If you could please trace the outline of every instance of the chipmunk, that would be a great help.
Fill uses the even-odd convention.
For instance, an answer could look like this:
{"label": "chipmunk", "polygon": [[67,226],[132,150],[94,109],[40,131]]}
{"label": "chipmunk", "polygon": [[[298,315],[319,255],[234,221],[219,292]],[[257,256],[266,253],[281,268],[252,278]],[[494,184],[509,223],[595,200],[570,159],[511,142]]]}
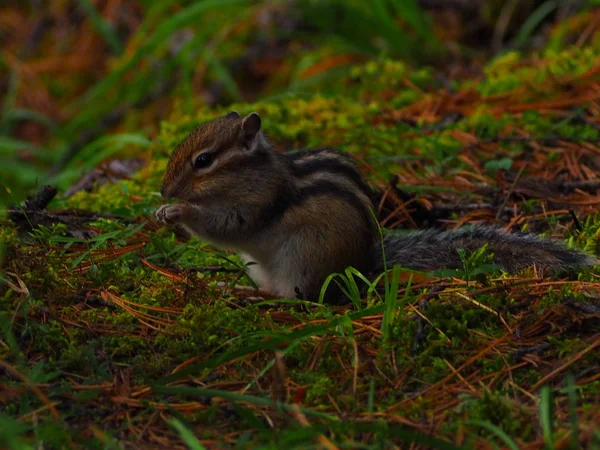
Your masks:
{"label": "chipmunk", "polygon": [[443,268],[459,268],[463,265],[457,249],[474,251],[486,244],[494,256],[493,261],[509,273],[533,264],[557,270],[599,264],[596,258],[535,235],[508,233],[496,228],[479,226],[451,231],[422,230],[399,234],[390,230],[383,230],[383,243],[374,215],[371,189],[349,156],[331,148],[312,149],[290,154],[276,152],[261,130],[261,117],[255,112],[242,118],[238,112],[230,112],[195,129],[173,152],[168,163],[161,188],[162,198],[181,200],[176,204],[164,205],[156,211],[157,220],[167,224],[179,224],[190,233],[223,248],[239,252],[247,265],[249,275],[261,289],[282,297],[316,300],[326,276],[352,266],[364,274],[383,271],[382,243],[388,267],[398,264],[411,269],[427,271]]}

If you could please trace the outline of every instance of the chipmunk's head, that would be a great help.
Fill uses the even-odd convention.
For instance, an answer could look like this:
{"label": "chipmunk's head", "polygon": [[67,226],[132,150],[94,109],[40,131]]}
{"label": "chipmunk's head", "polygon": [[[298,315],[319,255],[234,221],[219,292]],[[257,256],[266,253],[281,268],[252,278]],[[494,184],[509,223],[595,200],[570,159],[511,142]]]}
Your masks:
{"label": "chipmunk's head", "polygon": [[231,112],[226,115],[200,125],[175,149],[170,158],[163,180],[161,191],[163,198],[168,199],[174,198],[194,203],[223,200],[227,196],[239,195],[243,189],[237,189],[247,183],[252,184],[256,177],[256,173],[261,170],[261,166],[267,163],[270,157],[271,147],[261,132],[261,117],[256,113],[252,113],[242,118],[238,112]]}

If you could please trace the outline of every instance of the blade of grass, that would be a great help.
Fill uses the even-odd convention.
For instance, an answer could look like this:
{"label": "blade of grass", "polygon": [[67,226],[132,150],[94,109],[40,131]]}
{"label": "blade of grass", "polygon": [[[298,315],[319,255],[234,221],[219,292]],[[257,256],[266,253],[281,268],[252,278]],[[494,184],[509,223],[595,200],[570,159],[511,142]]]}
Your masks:
{"label": "blade of grass", "polygon": [[3,122],[11,123],[17,121],[33,121],[45,125],[48,129],[54,133],[58,131],[57,123],[47,116],[37,111],[21,108],[15,108],[13,109],[8,109],[5,113],[3,117]]}
{"label": "blade of grass", "polygon": [[27,141],[16,139],[6,136],[0,135],[0,155],[13,154],[19,151],[23,150],[27,150],[31,152],[40,152],[43,150]]}
{"label": "blade of grass", "polygon": [[126,145],[137,145],[146,148],[151,145],[151,141],[145,136],[141,134],[129,134],[124,133],[105,136],[98,139],[89,144],[74,156],[68,165],[83,162],[87,168],[92,168],[115,153],[120,150]]}
{"label": "blade of grass", "polygon": [[428,42],[432,43],[436,42],[435,36],[432,31],[432,27],[424,10],[421,8],[416,0],[392,0],[390,3],[391,7],[395,10],[396,14],[404,19],[420,37],[426,39]]}
{"label": "blade of grass", "polygon": [[325,280],[322,285],[318,301],[318,304],[323,305],[324,305],[324,300],[326,292],[329,286],[333,280],[337,277],[345,278],[343,277],[345,276],[339,273],[331,273]]}
{"label": "blade of grass", "polygon": [[[61,186],[67,186],[82,174],[78,171],[72,169],[79,168],[85,170],[90,170],[96,167],[103,161],[111,157],[120,151],[127,145],[136,145],[145,148],[150,146],[151,142],[146,136],[139,134],[120,134],[104,136],[92,142],[86,146],[73,157],[62,171],[44,182],[51,184],[57,184]],[[79,167],[76,165],[80,163]]]}
{"label": "blade of grass", "polygon": [[21,421],[16,420],[9,416],[4,414],[0,414],[0,444],[3,448],[12,449],[32,450],[38,448],[38,447],[26,444],[25,436],[31,431],[32,426],[26,424]]}
{"label": "blade of grass", "polygon": [[467,424],[481,427],[486,429],[495,435],[505,443],[507,447],[511,450],[519,450],[518,444],[505,432],[497,426],[491,423],[483,421],[477,420],[469,420],[465,422]]}
{"label": "blade of grass", "polygon": [[352,267],[349,267],[345,269],[347,283],[346,284],[348,290],[350,294],[350,299],[356,309],[360,309],[361,305],[361,298],[360,289],[355,279],[355,275],[364,280],[370,285],[369,281],[362,274]]}
{"label": "blade of grass", "polygon": [[560,5],[560,1],[548,1],[542,4],[534,11],[530,14],[521,27],[514,40],[514,46],[517,48],[521,48],[530,38],[535,30],[544,19],[554,10]]}
{"label": "blade of grass", "polygon": [[[277,360],[273,357],[259,372],[242,390],[242,394],[248,390],[260,379],[274,366]],[[298,341],[289,345],[287,348],[280,352],[282,357],[284,357],[292,350],[298,345],[299,341]]]}
{"label": "blade of grass", "polygon": [[[382,323],[382,333],[384,342],[389,342],[391,335],[391,330],[397,305],[397,298],[399,289],[400,265],[394,265],[392,269],[392,278],[391,283],[387,282],[386,285],[384,300],[385,304],[385,308]],[[412,280],[412,275],[410,279]],[[409,285],[410,287],[410,280]],[[407,292],[408,294],[408,287]]]}
{"label": "blade of grass", "polygon": [[250,0],[207,0],[195,3],[181,10],[175,14],[169,19],[161,23],[153,34],[147,38],[128,60],[88,91],[72,104],[72,110],[75,111],[85,104],[93,104],[95,100],[107,93],[110,88],[115,85],[124,74],[130,70],[159,45],[167,40],[172,33],[200,19],[202,15],[212,8],[229,7],[250,3]]}
{"label": "blade of grass", "polygon": [[242,94],[230,71],[227,68],[216,56],[212,48],[207,46],[203,56],[208,62],[209,66],[212,70],[218,80],[222,82],[227,93],[231,96],[234,101],[239,102],[243,100]]}
{"label": "blade of grass", "polygon": [[182,422],[177,419],[171,419],[169,422],[170,425],[178,431],[181,437],[184,441],[190,450],[206,450],[206,448],[195,436]]}
{"label": "blade of grass", "polygon": [[371,414],[374,412],[375,392],[375,380],[372,378],[369,383],[369,392],[368,397],[367,412]]}
{"label": "blade of grass", "polygon": [[540,402],[539,407],[540,423],[544,438],[545,448],[549,450],[556,448],[553,441],[553,421],[554,417],[552,392],[550,386],[543,386],[540,391]]}
{"label": "blade of grass", "polygon": [[574,378],[572,374],[568,374],[566,378],[566,386],[564,390],[566,392],[568,400],[569,416],[570,420],[571,444],[572,449],[575,450],[579,448],[578,438],[579,434],[579,428],[577,412],[577,387]]}
{"label": "blade of grass", "polygon": [[123,53],[123,46],[113,28],[110,24],[101,17],[96,8],[91,2],[90,0],[78,0],[79,5],[83,10],[92,24],[93,28],[101,35],[109,47],[112,53],[117,55]]}
{"label": "blade of grass", "polygon": [[336,422],[340,420],[336,417],[322,412],[312,410],[308,408],[275,401],[269,398],[265,398],[247,394],[241,394],[234,392],[214,389],[210,389],[187,387],[169,387],[154,385],[150,385],[155,393],[170,395],[181,395],[195,397],[222,398],[234,402],[247,403],[262,406],[274,406],[281,410],[287,411],[291,411],[296,407],[307,416],[325,420],[329,422]]}

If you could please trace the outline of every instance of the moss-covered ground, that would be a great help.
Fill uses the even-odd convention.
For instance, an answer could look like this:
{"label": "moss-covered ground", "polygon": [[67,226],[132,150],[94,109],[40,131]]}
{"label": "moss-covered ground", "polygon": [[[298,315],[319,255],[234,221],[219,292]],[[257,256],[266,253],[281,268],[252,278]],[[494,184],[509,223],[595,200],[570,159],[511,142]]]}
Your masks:
{"label": "moss-covered ground", "polygon": [[483,74],[446,82],[427,69],[416,69],[387,58],[355,66],[324,95],[284,96],[255,103],[216,108],[199,107],[193,114],[182,100],[148,148],[126,147],[122,155],[143,158],[144,167],[129,178],[52,200],[48,212],[75,209],[115,215],[95,218],[74,229],[70,224],[44,224],[26,231],[5,218],[0,229],[4,258],[4,284],[0,286],[0,443],[7,448],[42,448],[133,448],[600,448],[600,267],[564,275],[541,273],[534,267],[515,275],[486,270],[484,254],[465,261],[465,270],[434,274],[402,273],[399,287],[336,307],[262,296],[253,290],[237,256],[195,239],[186,240],[154,222],[154,212],[161,203],[158,186],[170,152],[194,125],[230,110],[261,113],[265,131],[281,151],[328,144],[352,153],[384,198],[378,212],[381,224],[391,228],[454,227],[475,223],[497,223],[509,229],[537,232],[600,256],[600,33],[592,40],[526,56],[511,52],[488,63]]}

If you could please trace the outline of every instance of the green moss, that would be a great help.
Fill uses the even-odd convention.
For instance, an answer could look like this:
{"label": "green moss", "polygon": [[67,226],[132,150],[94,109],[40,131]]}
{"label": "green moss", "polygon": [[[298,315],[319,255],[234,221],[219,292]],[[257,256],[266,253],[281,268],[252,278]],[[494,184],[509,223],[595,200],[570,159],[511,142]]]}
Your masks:
{"label": "green moss", "polygon": [[566,77],[573,77],[583,74],[592,68],[597,63],[600,52],[600,47],[587,46],[585,47],[573,47],[558,51],[550,49],[544,52],[534,59],[533,64],[527,64],[519,53],[514,51],[508,52],[486,65],[485,72],[485,78],[482,82],[477,84],[477,89],[482,95],[487,96],[509,92],[523,86],[537,86],[537,94],[549,89],[556,89],[551,85],[547,88],[542,87],[544,82],[551,81]]}
{"label": "green moss", "polygon": [[226,337],[230,340],[239,335],[250,334],[258,330],[264,329],[270,322],[268,315],[261,315],[258,310],[250,306],[243,308],[232,308],[229,303],[222,300],[215,300],[212,302],[195,305],[186,305],[183,315],[180,321],[191,330],[195,330],[203,335],[206,342],[213,345],[223,343],[222,339]]}
{"label": "green moss", "polygon": [[103,185],[93,192],[81,191],[77,193],[64,202],[67,207],[105,213],[108,212],[128,217],[132,217],[136,215],[150,215],[153,210],[160,204],[160,197],[159,192],[160,184],[157,182],[150,186],[135,179],[110,184],[108,183]]}
{"label": "green moss", "polygon": [[388,96],[387,107],[400,108],[423,98],[423,91],[436,87],[432,69],[428,67],[423,67],[415,70],[410,68],[402,61],[384,59],[375,61],[370,61],[365,64],[353,67],[350,71],[345,87],[346,94],[352,93],[352,88],[358,92],[358,97],[363,101],[377,102],[376,97],[372,94],[388,92],[393,92],[393,96]]}
{"label": "green moss", "polygon": [[320,376],[310,377],[311,379],[310,387],[307,389],[306,400],[307,404],[316,404],[317,402],[325,400],[326,396],[329,395],[337,389],[335,389],[336,385],[335,382],[327,376],[321,375]]}
{"label": "green moss", "polygon": [[[461,415],[465,421],[474,420],[488,422],[498,427],[510,436],[520,436],[523,440],[536,431],[535,426],[536,422],[534,417],[529,416],[524,409],[520,409],[504,395],[495,391],[484,390],[482,396],[477,398],[465,395],[457,409],[457,414]],[[481,433],[487,433],[485,430]]]}
{"label": "green moss", "polygon": [[11,246],[17,246],[20,242],[17,236],[17,231],[14,225],[11,221],[5,220],[0,220],[0,245],[4,248]]}

